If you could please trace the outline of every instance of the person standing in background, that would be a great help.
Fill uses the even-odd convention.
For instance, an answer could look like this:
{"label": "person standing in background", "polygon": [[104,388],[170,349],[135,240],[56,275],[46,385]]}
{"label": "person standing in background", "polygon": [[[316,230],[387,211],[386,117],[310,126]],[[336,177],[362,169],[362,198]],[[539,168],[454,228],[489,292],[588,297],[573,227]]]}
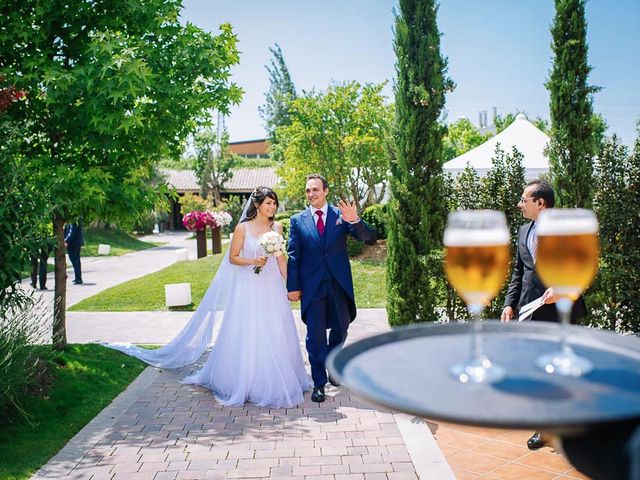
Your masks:
{"label": "person standing in background", "polygon": [[[535,269],[537,250],[537,220],[540,213],[545,209],[554,207],[555,199],[553,188],[546,182],[542,180],[534,180],[527,184],[519,201],[518,206],[524,218],[531,221],[520,228],[518,236],[517,252],[512,275],[505,299],[505,305],[501,314],[501,321],[508,322],[517,317],[518,310],[528,303],[542,297],[546,303],[532,313],[531,320],[540,321],[559,322],[557,310],[554,304],[557,299],[554,295],[552,289],[545,286],[540,279]],[[546,445],[548,440],[537,431],[527,440],[527,447],[531,450],[539,449]],[[584,298],[580,296],[574,304],[572,314],[572,322],[587,315]]]}
{"label": "person standing in background", "polygon": [[84,243],[82,227],[82,221],[78,220],[77,222],[66,224],[64,230],[64,238],[65,246],[74,270],[74,278],[73,283],[77,285],[83,284],[81,266],[80,254],[81,248]]}

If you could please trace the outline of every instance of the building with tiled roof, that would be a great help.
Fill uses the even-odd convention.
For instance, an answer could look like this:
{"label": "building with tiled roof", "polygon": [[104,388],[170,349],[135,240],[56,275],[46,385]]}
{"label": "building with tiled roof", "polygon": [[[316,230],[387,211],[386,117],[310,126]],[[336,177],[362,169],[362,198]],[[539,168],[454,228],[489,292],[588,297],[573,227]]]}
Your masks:
{"label": "building with tiled roof", "polygon": [[[261,186],[275,188],[279,181],[275,167],[262,167],[260,168],[240,168],[234,169],[232,178],[226,182],[221,190],[221,195],[223,199],[233,195],[240,196],[242,200],[246,199],[256,187]],[[167,185],[175,190],[179,196],[177,201],[172,201],[169,224],[169,228],[180,228],[182,215],[179,197],[187,193],[200,194],[200,186],[197,178],[193,170],[180,170],[162,169],[161,172],[165,177]]]}
{"label": "building with tiled roof", "polygon": [[[238,168],[233,170],[233,176],[230,180],[226,182],[222,190],[222,194],[249,194],[258,186],[266,186],[274,189],[279,180],[275,167],[262,167],[260,168]],[[200,186],[193,170],[177,170],[163,169],[162,172],[166,177],[168,185],[173,188],[179,193],[200,193]]]}

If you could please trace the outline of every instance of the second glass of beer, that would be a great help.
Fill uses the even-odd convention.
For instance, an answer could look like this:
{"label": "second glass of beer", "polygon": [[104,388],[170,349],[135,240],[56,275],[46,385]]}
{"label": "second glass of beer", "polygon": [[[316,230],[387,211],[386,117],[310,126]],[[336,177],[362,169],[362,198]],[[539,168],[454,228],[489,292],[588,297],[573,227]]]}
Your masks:
{"label": "second glass of beer", "polygon": [[580,376],[592,371],[592,362],[575,354],[568,341],[566,325],[570,323],[571,313],[573,304],[594,279],[597,271],[599,250],[597,217],[593,211],[584,209],[546,209],[539,214],[537,229],[538,243],[536,269],[540,278],[545,285],[553,288],[555,296],[559,297],[556,304],[563,326],[562,330],[560,351],[540,357],[537,362],[539,366],[549,373],[567,376]]}
{"label": "second glass of beer", "polygon": [[504,378],[504,369],[491,361],[483,352],[480,330],[480,319],[483,309],[499,291],[508,273],[510,255],[509,250],[509,233],[504,213],[490,210],[466,210],[449,214],[444,236],[445,256],[445,270],[449,281],[465,302],[474,319],[474,327],[472,333],[472,357],[467,362],[452,366],[451,373],[464,383],[494,382]]}

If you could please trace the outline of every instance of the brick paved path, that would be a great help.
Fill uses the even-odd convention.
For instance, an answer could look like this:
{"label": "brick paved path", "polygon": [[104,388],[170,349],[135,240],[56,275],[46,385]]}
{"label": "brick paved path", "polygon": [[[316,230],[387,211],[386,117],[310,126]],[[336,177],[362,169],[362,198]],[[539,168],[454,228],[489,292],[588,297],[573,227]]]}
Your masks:
{"label": "brick paved path", "polygon": [[[208,390],[178,383],[180,379],[193,370],[194,366],[176,371],[149,369],[141,376],[143,384],[124,392],[131,400],[119,399],[71,442],[68,446],[33,478],[77,478],[97,480],[143,479],[147,480],[225,478],[273,478],[282,477],[311,480],[348,480],[416,479],[417,473],[404,437],[399,428],[396,415],[368,405],[341,387],[327,387],[327,402],[319,404],[310,401],[308,392],[304,403],[293,409],[268,409],[248,404],[242,407],[227,408],[217,404]],[[363,311],[350,330],[350,341],[387,329],[386,318],[380,311]],[[421,424],[418,435],[429,435],[428,430]],[[431,478],[454,478],[447,475]],[[301,333],[304,327],[299,323]]]}

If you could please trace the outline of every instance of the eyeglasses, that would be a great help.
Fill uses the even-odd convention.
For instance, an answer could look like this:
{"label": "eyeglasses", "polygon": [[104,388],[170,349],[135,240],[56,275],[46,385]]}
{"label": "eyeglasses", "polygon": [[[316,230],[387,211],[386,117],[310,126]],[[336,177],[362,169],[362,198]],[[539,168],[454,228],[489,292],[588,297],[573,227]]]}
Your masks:
{"label": "eyeglasses", "polygon": [[532,197],[524,198],[526,197],[521,197],[519,201],[519,203],[525,203],[530,200],[534,201],[535,199]]}

